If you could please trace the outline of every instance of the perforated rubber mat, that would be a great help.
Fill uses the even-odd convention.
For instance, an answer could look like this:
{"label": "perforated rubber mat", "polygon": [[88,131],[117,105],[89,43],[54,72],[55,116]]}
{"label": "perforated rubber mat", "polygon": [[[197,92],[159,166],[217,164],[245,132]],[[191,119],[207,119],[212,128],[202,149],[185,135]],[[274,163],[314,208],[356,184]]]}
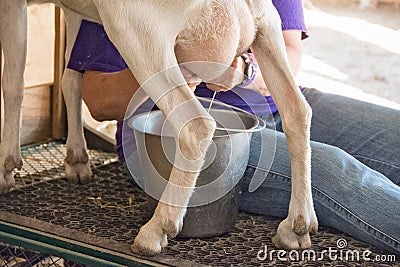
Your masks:
{"label": "perforated rubber mat", "polygon": [[[63,177],[62,164],[65,152],[64,145],[60,142],[30,148],[23,151],[24,169],[17,174],[18,188],[8,193],[0,195],[0,219],[8,221],[44,231],[52,231],[53,234],[86,243],[99,248],[106,248],[125,255],[131,255],[129,247],[141,226],[148,220],[145,195],[142,190],[131,183],[125,174],[124,168],[115,161],[115,154],[90,151],[95,181],[87,185],[68,184]],[[331,229],[320,227],[319,233],[312,235],[314,258],[312,253],[299,251],[279,257],[277,251],[270,253],[275,249],[271,241],[280,219],[240,212],[235,227],[230,233],[223,236],[204,239],[179,239],[169,240],[169,244],[161,255],[148,259],[155,264],[181,266],[199,266],[203,265],[216,266],[382,266],[400,266],[400,262],[367,262],[361,259],[345,257],[344,252],[349,251],[371,251],[369,258],[374,259],[375,255],[385,253],[373,247]],[[336,260],[320,253],[330,248],[337,249]]]}

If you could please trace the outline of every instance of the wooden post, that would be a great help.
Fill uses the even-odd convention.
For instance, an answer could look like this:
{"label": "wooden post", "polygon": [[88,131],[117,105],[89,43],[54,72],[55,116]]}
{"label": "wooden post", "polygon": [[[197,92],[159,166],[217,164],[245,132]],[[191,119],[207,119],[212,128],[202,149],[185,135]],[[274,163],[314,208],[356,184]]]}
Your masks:
{"label": "wooden post", "polygon": [[54,68],[54,84],[52,90],[52,139],[60,139],[66,137],[66,110],[61,88],[63,71],[64,71],[65,61],[65,50],[66,42],[65,23],[64,16],[60,8],[56,7],[55,10],[55,51],[54,60],[55,64]]}

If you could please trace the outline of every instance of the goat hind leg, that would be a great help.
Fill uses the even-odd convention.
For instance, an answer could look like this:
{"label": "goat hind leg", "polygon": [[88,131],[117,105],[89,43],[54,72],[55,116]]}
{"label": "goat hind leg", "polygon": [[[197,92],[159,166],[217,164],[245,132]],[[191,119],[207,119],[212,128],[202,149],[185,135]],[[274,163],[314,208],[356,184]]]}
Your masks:
{"label": "goat hind leg", "polygon": [[[92,180],[92,176],[85,140],[83,134],[82,117],[81,113],[82,109],[82,102],[80,90],[81,78],[81,74],[75,71],[66,68],[63,75],[62,84],[62,88],[67,110],[68,132],[66,147],[65,170],[67,180],[74,183],[80,183],[85,184]],[[71,11],[67,10],[65,12],[65,16],[67,28],[67,37],[66,58],[68,61],[72,47],[80,25],[81,17]]]}
{"label": "goat hind leg", "polygon": [[22,163],[20,148],[20,131],[21,109],[23,97],[24,85],[24,73],[26,61],[27,37],[27,23],[26,4],[24,0],[17,0],[15,1],[0,1],[0,10],[7,10],[7,14],[1,14],[0,23],[0,39],[3,47],[4,55],[4,70],[2,79],[4,102],[4,125],[0,148],[0,192],[6,192],[16,184],[13,175],[14,168],[21,169]]}
{"label": "goat hind leg", "polygon": [[81,78],[79,74],[71,70],[65,69],[63,76],[63,93],[67,109],[68,129],[68,133],[66,145],[66,157],[64,162],[66,177],[69,182],[85,184],[92,180],[92,176],[89,160],[86,147],[86,143],[84,138],[81,114],[82,102],[80,91],[80,82]]}

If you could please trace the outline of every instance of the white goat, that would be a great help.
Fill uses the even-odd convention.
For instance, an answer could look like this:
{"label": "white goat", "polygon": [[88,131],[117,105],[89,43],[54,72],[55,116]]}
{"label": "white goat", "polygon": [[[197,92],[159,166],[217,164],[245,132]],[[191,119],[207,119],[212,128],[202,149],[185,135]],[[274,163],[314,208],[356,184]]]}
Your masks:
{"label": "white goat", "polygon": [[[23,76],[26,59],[26,42],[27,26],[26,3],[54,3],[64,9],[67,28],[67,45],[66,58],[68,59],[82,18],[102,23],[108,35],[127,63],[133,74],[149,97],[156,103],[175,129],[181,153],[177,153],[174,165],[187,159],[193,161],[191,172],[174,167],[169,182],[151,219],[141,229],[132,246],[134,252],[152,255],[160,252],[167,243],[167,237],[174,238],[182,227],[186,208],[202,164],[204,153],[210,143],[215,127],[215,122],[195,98],[177,64],[192,61],[212,61],[229,66],[235,57],[248,49],[251,45],[257,57],[267,85],[280,111],[292,163],[292,192],[288,217],[280,223],[274,242],[278,247],[289,249],[306,248],[311,245],[309,231],[317,231],[317,221],[313,206],[311,190],[311,152],[309,143],[311,110],[296,85],[287,60],[279,15],[270,0],[178,0],[172,1],[149,0],[0,0],[0,38],[4,53],[3,93],[4,97],[4,131],[0,148],[0,191],[8,191],[14,184],[13,169],[22,167],[19,138],[20,113],[24,87]],[[90,181],[91,174],[81,122],[80,74],[65,68],[62,86],[68,114],[67,156],[65,161],[66,175],[69,180],[84,183]],[[160,75],[155,79],[149,79],[153,74],[160,73],[169,68],[167,75]],[[191,104],[177,110],[178,105],[187,101]],[[213,70],[217,74],[222,74],[225,68]],[[172,184],[182,186],[178,193]],[[179,203],[178,207],[164,203]]]}

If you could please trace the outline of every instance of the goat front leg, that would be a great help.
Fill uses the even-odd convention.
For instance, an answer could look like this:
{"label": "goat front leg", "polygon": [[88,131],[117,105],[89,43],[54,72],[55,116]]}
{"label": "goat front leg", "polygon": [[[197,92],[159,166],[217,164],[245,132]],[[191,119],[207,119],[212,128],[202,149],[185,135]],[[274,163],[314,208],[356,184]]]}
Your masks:
{"label": "goat front leg", "polygon": [[[150,94],[173,128],[176,136],[175,138],[177,145],[175,154],[174,163],[167,185],[162,194],[158,204],[152,217],[140,230],[131,248],[133,252],[148,255],[153,255],[161,252],[161,249],[167,245],[167,237],[173,238],[181,231],[188,203],[192,194],[201,168],[204,162],[204,155],[210,143],[216,125],[214,121],[197,100],[187,85],[178,67],[176,66],[167,70],[165,76],[159,73],[157,78],[154,77],[143,85],[146,92]],[[155,92],[153,88],[163,89],[167,88],[167,93]],[[179,80],[179,87],[174,83]]]}
{"label": "goat front leg", "polygon": [[270,1],[257,1],[258,8],[253,10],[254,13],[261,12],[256,14],[258,30],[255,41],[253,45],[254,52],[257,58],[267,86],[270,91],[272,96],[276,103],[281,116],[283,129],[286,136],[291,161],[292,187],[291,197],[289,206],[288,217],[280,223],[277,231],[277,235],[273,239],[274,244],[279,248],[290,249],[307,248],[311,246],[309,232],[317,231],[318,223],[314,209],[311,188],[311,154],[310,139],[311,109],[296,85],[288,63],[281,27],[280,18],[275,8]]}
{"label": "goat front leg", "polygon": [[26,1],[22,0],[14,1],[0,1],[0,12],[6,12],[0,14],[0,38],[4,53],[4,69],[2,81],[4,101],[4,125],[0,148],[0,192],[4,192],[8,191],[15,186],[15,182],[13,172],[14,168],[21,169],[22,165],[22,161],[20,149],[20,131],[21,109],[23,97],[24,85],[24,73],[26,61],[27,39],[27,24]]}
{"label": "goat front leg", "polygon": [[[84,138],[82,122],[82,102],[80,89],[81,81],[81,74],[75,71],[66,68],[63,74],[62,85],[62,89],[67,111],[68,129],[68,133],[66,145],[65,171],[67,180],[73,183],[80,183],[84,184],[89,182],[92,178],[89,159],[87,152],[86,143]],[[67,36],[66,59],[68,61],[81,21],[80,17],[71,11],[65,10],[65,15],[67,30]]]}
{"label": "goat front leg", "polygon": [[[163,247],[167,245],[167,237],[173,238],[182,230],[184,218],[189,200],[193,192],[199,172],[204,160],[204,155],[210,143],[215,127],[215,123],[199,104],[186,84],[169,92],[156,103],[165,114],[167,114],[169,123],[173,125],[176,133],[177,147],[173,167],[169,179],[153,215],[149,222],[142,227],[131,248],[133,252],[148,255],[153,255],[159,253]],[[174,109],[170,110],[169,106]]]}
{"label": "goat front leg", "polygon": [[152,88],[167,88],[171,86],[169,91],[156,101],[157,105],[164,114],[169,122],[172,126],[176,135],[175,139],[177,144],[173,167],[167,184],[162,194],[158,204],[152,217],[140,230],[131,248],[133,252],[148,255],[153,255],[159,253],[163,247],[167,245],[167,237],[173,238],[181,231],[188,203],[193,192],[200,169],[204,162],[204,155],[211,141],[215,127],[215,122],[200,104],[184,81],[178,67],[174,67],[166,72],[169,77],[178,76],[184,84],[177,87],[168,83],[169,79],[161,78],[151,78],[159,80],[156,83],[150,82]]}

